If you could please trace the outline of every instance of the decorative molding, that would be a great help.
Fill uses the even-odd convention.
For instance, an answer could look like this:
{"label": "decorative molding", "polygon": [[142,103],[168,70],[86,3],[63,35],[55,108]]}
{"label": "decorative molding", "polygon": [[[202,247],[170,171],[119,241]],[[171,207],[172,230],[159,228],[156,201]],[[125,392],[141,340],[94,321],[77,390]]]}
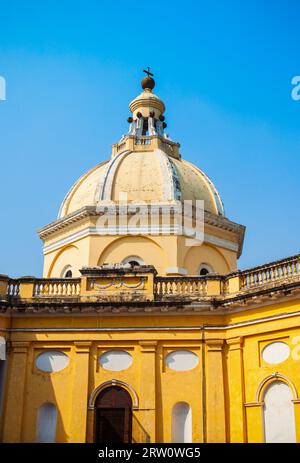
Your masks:
{"label": "decorative molding", "polygon": [[264,391],[269,384],[275,381],[281,381],[285,383],[291,388],[294,398],[294,400],[299,400],[299,399],[295,385],[293,383],[288,377],[278,373],[279,372],[275,372],[263,379],[260,383],[257,390],[255,400],[257,403],[262,402]]}
{"label": "decorative molding", "polygon": [[213,235],[210,235],[206,233],[204,233],[204,242],[205,242],[230,250],[237,252],[238,252],[239,246],[239,244],[234,242],[217,237]]}
{"label": "decorative molding", "polygon": [[[66,228],[87,218],[101,215],[97,211],[97,206],[91,205],[93,206],[86,206],[55,221],[45,226],[38,230],[39,237],[43,240],[61,230]],[[222,216],[217,215],[207,211],[204,211],[204,219],[205,223],[221,229],[229,231],[237,235],[238,239],[238,255],[241,255],[245,231],[245,227],[233,222]],[[158,213],[162,213],[164,208],[166,209],[166,213],[170,214],[172,211],[177,214],[179,204],[169,204],[157,203],[157,207]],[[109,208],[112,208],[114,212],[118,213],[119,207],[117,203],[113,205],[109,204],[106,204],[104,200],[100,205],[106,208],[109,214]]]}
{"label": "decorative molding", "polygon": [[157,341],[149,340],[145,340],[143,341],[139,341],[139,345],[141,346],[141,352],[148,353],[155,353],[157,348],[158,343]]}
{"label": "decorative molding", "polygon": [[241,337],[229,338],[231,339],[226,339],[226,344],[228,345],[229,351],[239,350],[243,350],[244,338],[240,336]]}
{"label": "decorative molding", "polygon": [[39,332],[43,333],[50,332],[108,332],[108,333],[116,331],[119,332],[146,331],[200,331],[204,328],[200,326],[194,326],[186,327],[178,326],[172,327],[166,326],[162,327],[152,326],[120,327],[116,327],[115,326],[102,328],[103,327],[93,327],[77,328],[73,327],[71,328],[67,327],[63,328],[57,328],[53,327],[45,328],[9,328],[2,331],[11,332]]}
{"label": "decorative molding", "polygon": [[89,354],[90,350],[91,345],[92,347],[92,342],[90,341],[76,341],[75,340],[74,345],[76,349],[76,354],[83,353]]}
{"label": "decorative molding", "polygon": [[[254,325],[258,323],[265,323],[269,321],[284,319],[300,315],[300,311],[289,313],[287,313],[276,316],[265,317],[251,320],[246,322],[241,322],[224,325],[207,325],[201,326],[197,325],[187,326],[173,326],[175,327],[166,326],[160,327],[154,326],[144,327],[146,326],[126,327],[111,327],[103,328],[97,327],[75,328],[76,327],[68,328],[3,328],[2,331],[7,333],[14,332],[65,332],[86,332],[93,332],[130,331],[137,331],[141,330],[146,331],[203,331],[228,330],[251,325]],[[77,311],[75,313],[71,313],[72,316],[85,316],[90,315],[99,316],[98,312],[95,308],[93,311],[87,312],[86,311],[82,314]],[[41,316],[48,316],[47,313],[55,313],[56,316],[66,316],[66,314],[58,313],[55,311],[48,310],[41,313]],[[26,317],[26,314],[22,310],[21,317]],[[34,312],[34,316],[38,316],[38,312]],[[132,310],[127,312],[132,316]],[[32,312],[30,312],[27,316],[31,316]],[[71,315],[68,311],[67,316]],[[164,311],[160,314],[164,315]],[[177,316],[177,312],[173,312]],[[17,314],[12,315],[16,316]]]}
{"label": "decorative molding", "polygon": [[[44,254],[54,251],[74,242],[87,236],[97,236],[114,235],[118,236],[135,235],[163,235],[170,234],[179,236],[180,227],[176,224],[164,225],[153,225],[149,224],[147,227],[123,226],[109,226],[101,230],[96,226],[90,226],[71,234],[67,237],[45,246],[43,249]],[[206,242],[214,245],[220,247],[237,252],[238,250],[238,244],[231,241],[219,238],[215,236],[204,233],[204,242]],[[185,227],[186,233],[182,236],[191,237],[194,231]]]}
{"label": "decorative molding", "polygon": [[145,284],[146,278],[144,277],[140,277],[138,283],[134,284],[128,284],[121,278],[117,278],[109,279],[109,283],[105,285],[101,285],[95,282],[97,280],[89,280],[89,289],[93,289],[95,288],[101,291],[109,288],[112,287],[119,289],[122,287],[124,287],[128,289],[145,289]]}
{"label": "decorative molding", "polygon": [[282,319],[300,315],[300,311],[294,311],[296,312],[287,313],[259,318],[242,322],[233,323],[229,325],[211,325],[206,327],[207,330],[214,330],[233,329],[239,327],[241,327],[253,325],[259,323],[265,323],[269,321],[279,320]]}
{"label": "decorative molding", "polygon": [[208,352],[222,352],[224,344],[224,339],[205,339],[205,344],[206,342]]}
{"label": "decorative molding", "polygon": [[98,386],[92,393],[89,400],[88,407],[88,408],[93,410],[95,407],[95,402],[97,397],[101,391],[109,387],[114,386],[118,386],[122,387],[129,392],[130,396],[131,396],[133,405],[133,409],[138,409],[139,405],[138,397],[134,389],[127,383],[119,380],[113,379],[108,381],[107,381]]}
{"label": "decorative molding", "polygon": [[13,353],[16,354],[22,353],[26,354],[28,350],[30,343],[31,342],[19,341],[12,341],[11,344],[12,350],[13,348]]}

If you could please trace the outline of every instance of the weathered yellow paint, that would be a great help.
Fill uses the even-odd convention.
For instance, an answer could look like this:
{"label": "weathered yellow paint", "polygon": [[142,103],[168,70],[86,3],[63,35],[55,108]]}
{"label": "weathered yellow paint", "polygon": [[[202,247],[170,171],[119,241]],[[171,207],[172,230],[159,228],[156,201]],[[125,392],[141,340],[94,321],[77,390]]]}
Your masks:
{"label": "weathered yellow paint", "polygon": [[[36,410],[44,401],[52,401],[58,405],[60,414],[57,437],[58,442],[93,441],[93,410],[87,410],[87,400],[98,386],[114,379],[129,384],[139,397],[139,408],[148,410],[134,410],[134,433],[136,441],[145,441],[150,438],[152,442],[170,441],[172,408],[177,401],[188,401],[192,407],[193,419],[193,438],[195,442],[202,442],[206,435],[207,442],[263,442],[262,406],[256,396],[260,383],[275,371],[288,378],[298,393],[300,389],[299,359],[292,354],[299,345],[292,342],[299,334],[300,317],[268,321],[252,326],[239,327],[239,336],[234,338],[237,328],[229,329],[239,314],[234,314],[227,328],[216,332],[204,330],[204,339],[207,347],[203,364],[201,326],[208,323],[215,326],[227,322],[229,317],[214,316],[209,319],[202,315],[185,316],[101,317],[20,317],[12,319],[11,328],[44,328],[47,332],[10,332],[9,338],[14,348],[10,351],[3,424],[3,442],[35,442]],[[34,358],[45,349],[58,349],[70,355],[70,363],[66,369],[56,373],[42,373],[34,365]],[[100,367],[98,361],[100,353],[111,349],[125,349],[133,356],[133,363],[129,369],[118,372],[110,372]],[[274,366],[263,364],[260,355],[260,344],[282,339],[289,344],[292,353],[282,364]],[[200,357],[198,366],[191,371],[181,372],[171,370],[163,364],[167,353],[177,349],[189,349]],[[81,327],[110,328],[108,332],[86,331],[47,331],[48,327],[60,329]],[[299,405],[296,401],[295,406],[298,440],[300,426]],[[198,330],[183,331],[177,330],[176,326],[199,327]],[[258,318],[262,309],[258,308],[250,312],[252,316]],[[158,328],[169,327],[174,330],[155,331],[154,325]],[[130,331],[115,331],[119,328],[136,328]],[[274,306],[268,306],[269,313],[274,314]],[[203,414],[206,414],[206,424],[203,430]],[[207,392],[203,403],[203,385]],[[300,300],[292,302],[299,306]]]}
{"label": "weathered yellow paint", "polygon": [[[62,205],[59,219],[40,231],[44,244],[44,279],[24,278],[17,282],[0,274],[0,335],[6,339],[8,351],[3,414],[0,425],[0,439],[4,442],[36,442],[37,411],[46,401],[55,404],[58,411],[56,442],[94,442],[94,403],[98,394],[108,386],[121,385],[130,395],[133,403],[132,438],[134,442],[170,442],[172,438],[172,409],[177,402],[188,402],[192,412],[192,442],[264,442],[263,412],[265,387],[278,379],[284,381],[292,390],[296,424],[297,441],[300,442],[300,333],[299,258],[295,257],[283,272],[284,263],[270,265],[265,272],[255,269],[245,275],[237,271],[237,259],[242,248],[244,228],[224,218],[215,188],[203,172],[180,157],[178,144],[162,136],[137,137],[129,135],[113,146],[112,159],[120,162],[112,176],[108,199],[98,198],[103,177],[109,182],[107,171],[108,162],[101,163],[86,174],[72,187]],[[129,201],[154,201],[156,206],[173,206],[178,199],[168,197],[166,192],[174,191],[176,182],[180,184],[181,200],[205,200],[204,242],[189,246],[185,235],[170,233],[153,234],[144,232],[136,234],[96,233],[101,216],[94,206],[118,204],[118,194],[126,192]],[[131,102],[130,107],[135,118],[139,112],[147,118],[152,110],[157,118],[164,113],[164,103],[148,89]],[[41,372],[36,366],[36,357],[47,350],[59,350],[68,356],[70,362],[63,370],[51,373]],[[111,350],[124,350],[132,356],[132,363],[127,369],[116,371],[105,370],[99,363],[100,355]],[[165,364],[166,355],[177,350],[188,350],[198,356],[198,365],[187,371],[176,371]],[[267,364],[262,358],[263,347],[274,341],[283,341],[291,348],[290,356],[278,365]],[[147,266],[107,270],[104,264],[121,263],[126,257],[139,257]],[[217,275],[195,278],[201,264],[208,264]],[[162,214],[156,216],[156,224],[173,225],[175,219]],[[71,267],[74,279],[60,279],[67,265]],[[252,278],[252,286],[247,287],[244,277]],[[194,210],[189,222],[194,226],[195,216]],[[173,162],[174,171],[167,168]]]}

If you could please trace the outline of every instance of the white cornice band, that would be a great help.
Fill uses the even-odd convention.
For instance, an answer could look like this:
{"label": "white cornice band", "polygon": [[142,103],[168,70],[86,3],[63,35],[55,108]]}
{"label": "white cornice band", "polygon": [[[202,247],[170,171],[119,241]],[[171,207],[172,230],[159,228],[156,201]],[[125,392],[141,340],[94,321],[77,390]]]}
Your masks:
{"label": "white cornice band", "polygon": [[[63,247],[87,236],[100,236],[113,235],[117,236],[136,235],[147,235],[151,236],[164,235],[179,235],[179,228],[175,223],[170,225],[152,225],[140,227],[130,226],[109,226],[105,229],[97,227],[87,227],[51,244],[44,246],[43,253],[45,255]],[[220,238],[210,234],[204,233],[204,242],[236,252],[238,249],[238,244],[234,242]],[[185,228],[185,232],[183,236],[187,238],[193,238],[194,229]],[[198,244],[202,244],[200,240]]]}

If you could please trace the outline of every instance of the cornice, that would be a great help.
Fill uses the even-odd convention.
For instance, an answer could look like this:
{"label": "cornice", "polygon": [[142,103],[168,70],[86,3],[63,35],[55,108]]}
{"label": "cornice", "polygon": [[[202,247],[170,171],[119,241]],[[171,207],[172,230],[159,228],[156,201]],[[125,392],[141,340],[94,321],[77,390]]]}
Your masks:
{"label": "cornice", "polygon": [[[94,217],[102,215],[97,206],[86,206],[70,214],[49,224],[38,230],[39,237],[43,240],[53,235],[61,230],[66,229],[83,220],[90,217]],[[233,222],[226,218],[206,211],[204,211],[204,223],[233,233],[238,237],[238,257],[241,255],[242,251],[245,230],[244,226]],[[151,204],[152,208],[151,213],[163,214],[164,212],[174,214],[178,211],[178,202],[174,202],[174,204],[162,204],[164,203]],[[101,206],[106,209],[108,213],[111,206],[113,213],[119,213],[119,206],[109,204],[101,203]],[[197,211],[194,207],[192,214],[194,217]],[[138,203],[134,203],[133,206],[138,207]]]}

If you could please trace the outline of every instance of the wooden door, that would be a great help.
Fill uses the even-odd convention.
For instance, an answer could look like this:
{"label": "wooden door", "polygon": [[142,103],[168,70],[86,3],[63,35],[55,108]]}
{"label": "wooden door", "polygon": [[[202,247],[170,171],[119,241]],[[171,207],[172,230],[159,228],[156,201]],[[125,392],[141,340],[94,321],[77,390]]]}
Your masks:
{"label": "wooden door", "polygon": [[132,403],[131,398],[127,391],[118,386],[113,386],[102,391],[97,398],[95,405],[95,442],[100,443],[130,443],[132,436]]}

